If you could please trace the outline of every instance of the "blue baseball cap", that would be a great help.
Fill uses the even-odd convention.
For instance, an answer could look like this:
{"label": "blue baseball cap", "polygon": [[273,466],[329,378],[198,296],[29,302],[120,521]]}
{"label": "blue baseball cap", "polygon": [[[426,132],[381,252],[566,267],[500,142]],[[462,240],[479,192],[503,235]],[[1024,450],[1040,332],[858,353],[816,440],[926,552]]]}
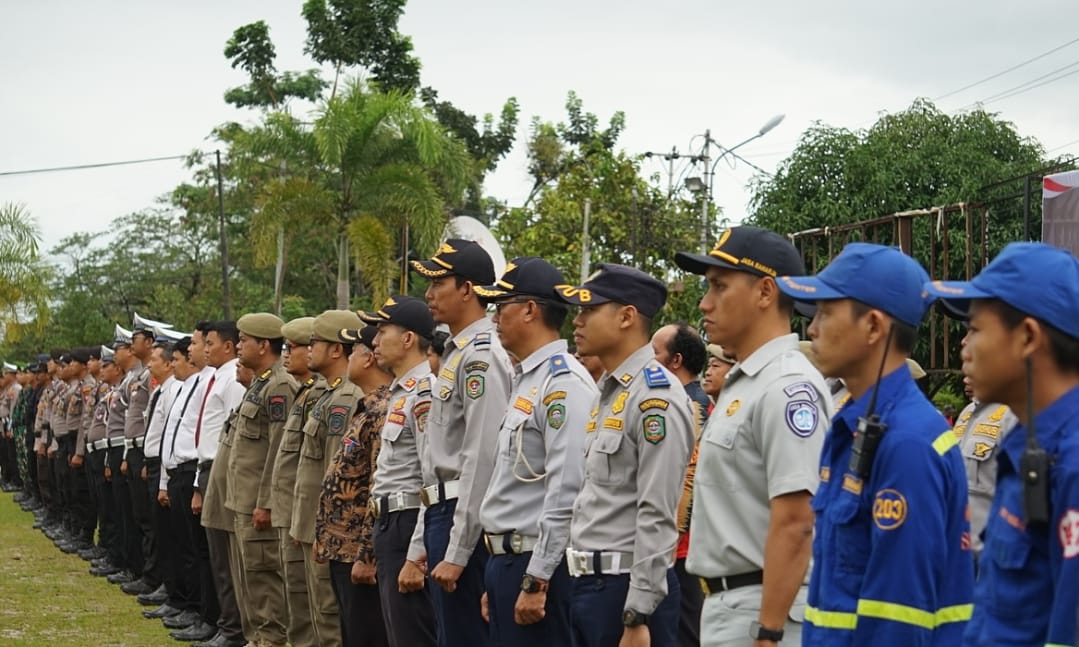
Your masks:
{"label": "blue baseball cap", "polygon": [[928,274],[917,261],[896,248],[866,243],[850,243],[817,276],[782,276],[777,279],[779,289],[796,301],[820,301],[852,299],[884,312],[897,320],[914,327],[919,326],[931,302],[926,297],[924,287],[928,279]]}
{"label": "blue baseball cap", "polygon": [[1079,339],[1079,261],[1068,251],[1043,243],[1018,242],[1007,245],[996,258],[969,282],[951,281],[933,281],[925,285],[925,290],[948,304],[954,310],[967,314],[972,299],[996,299],[1063,332],[1071,337]]}

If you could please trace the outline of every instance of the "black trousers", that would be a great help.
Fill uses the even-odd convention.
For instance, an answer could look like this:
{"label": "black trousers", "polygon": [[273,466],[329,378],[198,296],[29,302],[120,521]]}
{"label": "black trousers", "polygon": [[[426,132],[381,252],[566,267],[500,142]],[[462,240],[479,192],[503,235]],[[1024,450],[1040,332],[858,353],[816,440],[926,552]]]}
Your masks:
{"label": "black trousers", "polygon": [[700,643],[699,635],[701,614],[703,605],[704,597],[699,578],[686,572],[684,557],[676,560],[674,568],[680,584],[681,596],[680,612],[678,626],[678,647],[697,647]]}
{"label": "black trousers", "polygon": [[28,478],[23,485],[25,491],[34,498],[41,501],[41,493],[38,484],[37,456],[33,449],[35,440],[33,435],[29,430],[26,433],[25,444],[22,449],[25,453]]}
{"label": "black trousers", "polygon": [[123,559],[122,540],[117,523],[112,493],[111,484],[105,480],[104,472],[107,461],[107,452],[103,449],[86,454],[86,463],[84,468],[93,490],[97,511],[99,534],[99,545],[105,549],[111,562],[116,565],[120,565]]}
{"label": "black trousers", "polygon": [[147,468],[147,479],[144,484],[151,501],[151,512],[155,538],[154,549],[158,575],[170,597],[170,605],[179,608],[172,602],[176,592],[177,553],[176,534],[169,508],[162,507],[157,500],[159,489],[161,467],[160,459],[148,457],[145,461]]}
{"label": "black trousers", "polygon": [[[397,586],[398,575],[405,562],[410,541],[418,519],[418,510],[413,509],[387,514],[375,521],[374,538],[377,577],[382,611],[391,647],[434,647],[436,642],[434,610],[427,589],[407,594],[400,593]],[[432,586],[429,580],[427,586]]]}
{"label": "black trousers", "polygon": [[0,430],[0,478],[7,483],[18,484],[20,480],[17,467],[15,439],[6,437],[6,432]]}
{"label": "black trousers", "polygon": [[352,563],[330,560],[329,565],[332,588],[338,603],[343,647],[388,647],[387,633],[381,610],[379,590],[378,585],[355,584],[351,582]]}
{"label": "black trousers", "polygon": [[69,461],[74,452],[74,436],[69,434],[57,437],[57,449],[51,461],[56,479],[55,495],[65,523],[70,530],[75,528],[75,518],[73,506],[73,498],[72,475]]}
{"label": "black trousers", "polygon": [[140,542],[140,553],[144,559],[141,571],[142,579],[155,589],[161,582],[160,570],[157,563],[158,558],[155,543],[156,534],[153,527],[151,502],[148,491],[147,482],[142,479],[141,474],[146,461],[141,448],[131,447],[126,454],[128,469],[127,478],[133,522],[138,531]]}
{"label": "black trousers", "polygon": [[167,488],[170,514],[174,531],[177,558],[174,562],[176,569],[176,608],[201,612],[200,552],[196,544],[200,539],[205,545],[205,535],[197,517],[191,512],[191,500],[194,490],[195,473],[193,468],[189,471],[178,471],[170,475]]}
{"label": "black trousers", "polygon": [[72,433],[61,440],[60,445],[63,455],[59,458],[67,468],[68,505],[72,526],[79,538],[88,542],[92,542],[97,523],[97,514],[91,497],[85,462],[82,466],[76,467],[68,465],[70,461],[75,455],[76,437]]}
{"label": "black trousers", "polygon": [[128,480],[120,471],[123,460],[124,448],[121,446],[108,448],[106,460],[111,472],[110,484],[115,515],[120,536],[119,549],[122,555],[122,562],[116,565],[129,571],[137,577],[141,574],[143,564],[141,540],[132,513]]}

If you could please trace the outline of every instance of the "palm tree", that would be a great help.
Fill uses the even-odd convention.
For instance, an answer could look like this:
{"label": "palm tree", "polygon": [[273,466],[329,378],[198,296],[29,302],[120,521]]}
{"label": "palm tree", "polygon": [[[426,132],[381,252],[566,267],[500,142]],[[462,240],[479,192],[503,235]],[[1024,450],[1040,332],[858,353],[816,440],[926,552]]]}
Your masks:
{"label": "palm tree", "polygon": [[360,82],[351,82],[343,93],[329,99],[319,110],[312,132],[321,161],[328,168],[337,203],[335,216],[338,229],[337,307],[347,308],[350,300],[349,277],[350,255],[357,265],[376,304],[387,296],[398,266],[393,261],[401,249],[405,258],[410,244],[423,255],[434,250],[446,221],[447,199],[459,203],[471,175],[473,162],[461,142],[449,136],[425,110],[416,106],[410,94],[377,91]]}
{"label": "palm tree", "polygon": [[43,330],[48,318],[49,279],[52,269],[39,257],[40,227],[22,204],[6,203],[0,206],[0,320],[4,326],[3,330],[7,339],[14,342],[27,325]]}

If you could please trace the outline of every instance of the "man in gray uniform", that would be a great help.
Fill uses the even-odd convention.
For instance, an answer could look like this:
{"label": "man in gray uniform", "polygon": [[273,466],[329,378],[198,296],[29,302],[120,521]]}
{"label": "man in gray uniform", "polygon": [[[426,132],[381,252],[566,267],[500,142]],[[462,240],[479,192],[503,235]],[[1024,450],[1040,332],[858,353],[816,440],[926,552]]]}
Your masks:
{"label": "man in gray uniform", "polygon": [[[373,517],[373,546],[381,606],[390,647],[433,647],[435,643],[435,622],[424,573],[423,518],[419,493],[422,488],[421,444],[425,441],[424,429],[431,406],[431,386],[433,382],[427,357],[435,324],[425,303],[420,299],[399,296],[392,299],[375,313],[362,315],[365,321],[377,323],[379,331],[374,340],[374,356],[381,367],[392,372],[395,378],[390,388],[390,411],[383,426],[368,514]],[[371,561],[371,556],[361,553],[358,561]]]}
{"label": "man in gray uniform", "polygon": [[298,384],[298,389],[284,426],[281,442],[273,462],[271,508],[273,512],[270,523],[278,530],[289,615],[288,638],[293,647],[315,647],[317,643],[312,622],[304,564],[304,555],[300,543],[290,538],[296,471],[304,438],[303,430],[312,408],[326,389],[326,383],[322,376],[310,370],[307,364],[315,317],[303,317],[287,322],[281,329],[285,340],[284,367]]}
{"label": "man in gray uniform", "polygon": [[424,466],[425,540],[431,578],[438,586],[431,589],[441,647],[474,647],[486,644],[488,632],[480,613],[486,552],[480,544],[482,531],[479,519],[479,507],[493,470],[498,424],[508,401],[511,366],[473,286],[493,284],[495,277],[491,257],[475,242],[449,238],[431,260],[412,261],[412,269],[430,280],[425,296],[435,321],[449,326],[450,336],[433,391],[433,401],[429,419],[428,450]]}
{"label": "man in gray uniform", "polygon": [[109,582],[123,584],[138,579],[143,569],[143,561],[141,532],[134,517],[130,484],[125,474],[124,456],[129,440],[126,435],[128,431],[127,414],[131,401],[132,385],[136,383],[142,370],[141,364],[131,350],[133,337],[117,337],[114,362],[124,373],[124,377],[111,395],[108,416],[108,437],[112,440],[124,440],[119,447],[110,446],[107,460],[106,477],[111,483],[122,540],[122,549],[124,557],[123,571],[109,576]]}
{"label": "man in gray uniform", "polygon": [[598,357],[605,370],[597,385],[601,394],[586,426],[585,481],[574,503],[567,554],[569,573],[573,576],[571,616],[576,643],[582,647],[646,646],[675,647],[680,604],[679,585],[673,566],[678,533],[677,509],[695,438],[695,410],[679,380],[656,360],[650,341],[652,321],[666,301],[667,289],[660,281],[634,268],[613,264],[600,264],[597,271],[581,286],[559,286],[559,295],[567,302],[582,307],[573,321],[578,352]]}
{"label": "man in gray uniform", "polygon": [[123,584],[121,588],[125,593],[136,595],[152,592],[162,583],[161,568],[158,563],[150,494],[141,476],[145,461],[144,447],[146,427],[146,410],[149,404],[151,385],[151,376],[146,364],[153,350],[154,334],[152,330],[138,329],[132,332],[131,354],[134,358],[133,366],[128,370],[131,375],[127,382],[128,405],[125,414],[125,454],[121,469],[128,482],[132,518],[138,531],[141,546],[142,570],[134,573],[142,576],[136,581]]}
{"label": "man in gray uniform", "polygon": [[797,336],[791,333],[792,300],[779,292],[775,276],[804,274],[803,262],[794,246],[780,235],[755,227],[741,226],[725,231],[709,255],[678,253],[675,260],[683,270],[707,276],[708,289],[700,304],[709,341],[718,344],[740,361],[730,370],[715,408],[702,435],[695,477],[687,571],[702,577],[706,593],[701,622],[701,644],[705,647],[770,644],[778,634],[787,643],[799,645],[806,590],[804,584],[811,552],[814,519],[810,501],[818,486],[821,448],[833,410],[830,392],[822,376],[799,349]]}
{"label": "man in gray uniform", "polygon": [[494,321],[503,347],[520,362],[514,366],[513,391],[498,434],[495,470],[479,512],[489,556],[485,576],[488,613],[493,644],[542,647],[573,644],[570,622],[570,580],[565,561],[573,503],[584,479],[584,429],[599,393],[588,371],[568,352],[568,345],[559,335],[568,310],[554,287],[566,283],[562,274],[548,262],[534,257],[514,258],[497,284],[474,289],[484,301],[495,304]]}
{"label": "man in gray uniform", "polygon": [[[970,510],[971,535],[976,567],[984,542],[982,536],[988,521],[988,516],[995,490],[997,467],[996,462],[997,448],[1006,435],[1017,425],[1018,419],[1006,405],[995,403],[986,403],[973,399],[959,415],[953,430],[958,439],[966,469]],[[965,392],[971,397],[969,378],[964,378]]]}

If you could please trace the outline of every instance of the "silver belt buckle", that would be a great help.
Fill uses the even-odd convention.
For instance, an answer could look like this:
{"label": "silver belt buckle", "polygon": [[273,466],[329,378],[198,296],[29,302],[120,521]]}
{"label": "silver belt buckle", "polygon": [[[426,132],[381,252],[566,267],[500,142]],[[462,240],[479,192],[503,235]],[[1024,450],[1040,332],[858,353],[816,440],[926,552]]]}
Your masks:
{"label": "silver belt buckle", "polygon": [[427,488],[421,488],[420,492],[420,496],[421,500],[426,508],[431,506],[430,498],[428,493]]}
{"label": "silver belt buckle", "polygon": [[588,555],[582,552],[578,552],[575,556],[575,561],[577,562],[578,570],[583,574],[588,574]]}
{"label": "silver belt buckle", "polygon": [[373,515],[376,519],[381,517],[381,498],[373,498],[372,503]]}
{"label": "silver belt buckle", "polygon": [[516,554],[521,554],[523,547],[523,536],[517,532],[511,534],[510,545],[512,551]]}

